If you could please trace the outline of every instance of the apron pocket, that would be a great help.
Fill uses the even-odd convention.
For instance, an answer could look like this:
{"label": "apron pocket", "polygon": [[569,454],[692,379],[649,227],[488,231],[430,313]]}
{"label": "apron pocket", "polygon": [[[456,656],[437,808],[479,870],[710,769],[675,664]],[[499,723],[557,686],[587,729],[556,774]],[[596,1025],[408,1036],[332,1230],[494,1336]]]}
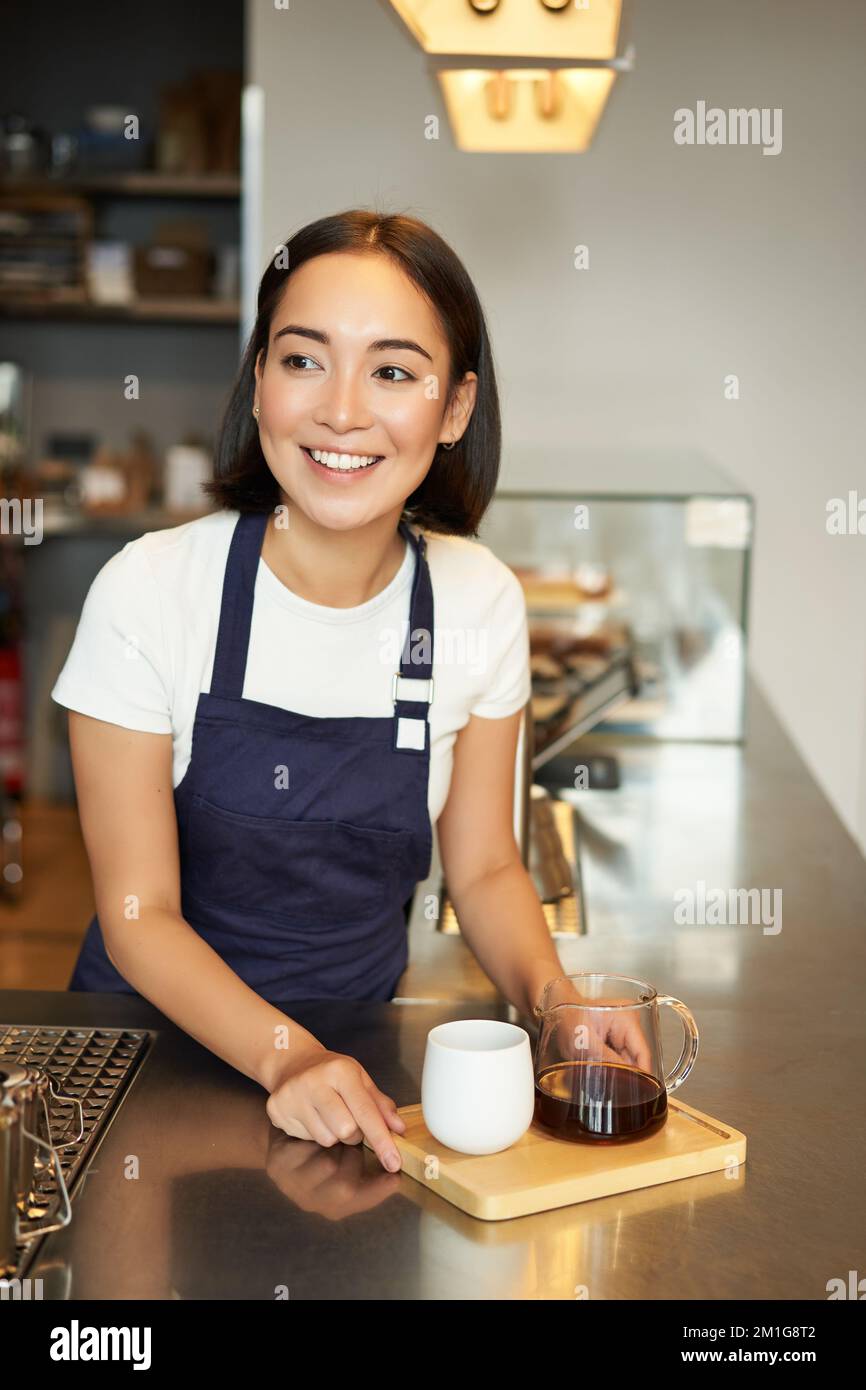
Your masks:
{"label": "apron pocket", "polygon": [[336,821],[296,821],[273,817],[250,816],[216,806],[197,794],[192,799],[188,860],[183,868],[183,889],[200,902],[218,908],[226,906],[287,920],[323,925],[362,920],[381,912],[397,893],[397,873],[412,834],[407,830],[376,830]]}

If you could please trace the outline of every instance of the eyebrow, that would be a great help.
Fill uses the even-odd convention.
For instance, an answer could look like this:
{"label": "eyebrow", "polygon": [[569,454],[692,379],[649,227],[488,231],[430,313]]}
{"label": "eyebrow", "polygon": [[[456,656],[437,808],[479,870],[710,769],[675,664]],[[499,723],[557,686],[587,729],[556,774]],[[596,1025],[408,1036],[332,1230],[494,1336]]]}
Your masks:
{"label": "eyebrow", "polygon": [[[367,352],[379,352],[389,350],[405,350],[415,352],[423,356],[432,363],[432,356],[414,340],[395,338],[377,339],[368,345]],[[285,335],[294,335],[303,337],[330,346],[330,339],[329,335],[321,331],[295,324],[289,324],[278,331],[275,335],[275,340]]]}

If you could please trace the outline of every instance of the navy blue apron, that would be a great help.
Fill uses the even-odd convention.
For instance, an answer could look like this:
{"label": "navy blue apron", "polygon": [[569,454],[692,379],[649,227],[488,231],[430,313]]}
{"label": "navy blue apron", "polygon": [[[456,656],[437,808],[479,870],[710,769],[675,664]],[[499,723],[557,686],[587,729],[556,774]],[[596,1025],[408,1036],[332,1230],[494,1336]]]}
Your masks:
{"label": "navy blue apron", "polygon": [[[269,514],[240,514],[234,530],[226,564],[211,689],[198,697],[189,766],[174,793],[179,836],[182,916],[246,983],[272,1004],[304,999],[390,1000],[408,961],[407,921],[414,889],[429,873],[433,843],[428,801],[430,751],[428,709],[432,694],[434,613],[425,539],[401,520],[400,529],[416,552],[408,624],[398,673],[381,669],[395,705],[392,717],[314,717],[242,697],[258,566]],[[71,990],[137,993],[108,960],[97,917],[92,918],[69,986]],[[292,652],[285,651],[286,683],[290,687]]]}

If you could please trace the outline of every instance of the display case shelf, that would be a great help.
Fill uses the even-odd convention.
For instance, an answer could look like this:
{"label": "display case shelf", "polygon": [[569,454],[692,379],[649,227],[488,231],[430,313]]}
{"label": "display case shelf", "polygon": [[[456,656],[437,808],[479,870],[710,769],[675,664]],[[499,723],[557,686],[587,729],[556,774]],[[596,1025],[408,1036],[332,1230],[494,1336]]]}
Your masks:
{"label": "display case shelf", "polygon": [[[570,486],[558,491],[497,491],[479,530],[479,539],[516,572],[524,587],[530,633],[537,746],[564,748],[569,730],[568,702],[575,697],[573,674],[592,673],[581,693],[582,720],[574,724],[574,737],[587,729],[585,704],[605,674],[598,662],[607,660],[611,673],[627,654],[635,678],[631,695],[597,712],[604,729],[658,738],[740,741],[745,735],[744,712],[749,564],[754,518],[753,500],[719,469],[701,458],[605,458],[603,464],[547,449],[544,460],[551,476],[568,477]],[[588,571],[609,590],[592,599],[580,596],[579,575]],[[508,471],[531,477],[534,460],[514,452],[505,460]],[[545,602],[545,585],[553,597]]]}

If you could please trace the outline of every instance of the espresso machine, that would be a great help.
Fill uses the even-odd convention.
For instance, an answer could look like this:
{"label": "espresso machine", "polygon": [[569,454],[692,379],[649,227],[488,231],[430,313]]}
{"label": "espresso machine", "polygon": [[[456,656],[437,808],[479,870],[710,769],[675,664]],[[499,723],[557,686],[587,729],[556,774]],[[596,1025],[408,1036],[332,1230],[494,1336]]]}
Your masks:
{"label": "espresso machine", "polygon": [[[585,935],[586,927],[580,869],[580,815],[572,803],[555,795],[556,786],[573,787],[579,757],[576,742],[615,708],[639,693],[639,679],[630,651],[625,651],[620,659],[610,664],[595,682],[582,681],[557,711],[555,722],[538,720],[539,704],[533,695],[522,711],[516,758],[514,792],[514,830],[524,864],[533,879],[552,936]],[[441,885],[438,930],[447,934],[460,933],[457,916],[444,879]]]}

